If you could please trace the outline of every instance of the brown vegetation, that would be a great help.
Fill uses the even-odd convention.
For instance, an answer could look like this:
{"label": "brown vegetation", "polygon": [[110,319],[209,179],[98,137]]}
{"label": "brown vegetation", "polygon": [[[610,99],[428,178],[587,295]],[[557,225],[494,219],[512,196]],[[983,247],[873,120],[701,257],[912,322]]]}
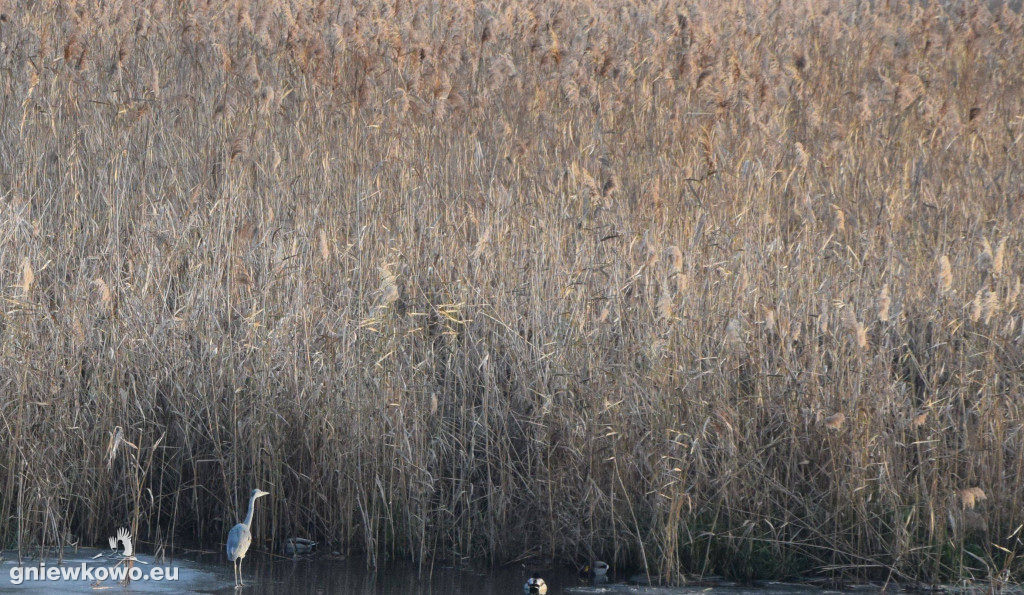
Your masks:
{"label": "brown vegetation", "polygon": [[600,558],[678,581],[682,573],[785,576],[800,573],[899,578],[1021,575],[1015,531],[1024,521],[1022,274],[1024,237],[1024,34],[1019,13],[979,3],[731,2],[480,2],[130,2],[0,2],[0,510],[2,545],[26,548],[77,535],[99,541],[126,520],[148,542],[222,541],[255,486],[272,493],[254,531],[279,543],[295,534],[371,555],[500,563],[529,556],[566,561]]}

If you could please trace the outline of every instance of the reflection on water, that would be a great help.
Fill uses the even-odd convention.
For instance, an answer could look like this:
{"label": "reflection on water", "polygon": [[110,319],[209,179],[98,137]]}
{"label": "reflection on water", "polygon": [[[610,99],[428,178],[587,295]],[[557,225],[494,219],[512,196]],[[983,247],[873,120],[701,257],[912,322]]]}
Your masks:
{"label": "reflection on water", "polygon": [[[384,571],[374,573],[367,570],[363,560],[335,560],[320,558],[296,559],[250,552],[243,565],[245,588],[239,592],[248,595],[285,593],[289,595],[317,594],[370,595],[444,594],[449,595],[519,595],[530,572],[521,567],[504,568],[486,574],[443,568],[426,569],[420,576],[415,565],[394,562]],[[234,594],[232,567],[221,552],[189,556],[155,564],[151,556],[139,555],[141,569],[148,573],[155,567],[171,566],[178,570],[177,582],[135,581],[125,588],[110,580],[93,585],[89,581],[27,582],[17,586],[11,583],[17,556],[8,551],[0,565],[0,593],[46,593],[59,592],[82,593],[211,593]],[[549,586],[548,595],[600,593],[614,594],[641,593],[652,595],[674,595],[713,592],[719,595],[742,595],[772,593],[776,595],[824,595],[824,591],[794,585],[763,585],[756,588],[718,587],[663,588],[611,583],[598,585],[583,581],[571,570],[549,570],[541,573]],[[82,549],[76,554],[65,554],[65,568],[77,568],[84,564],[94,569],[109,563],[92,559],[99,551]],[[55,559],[47,560],[47,568],[57,565]]]}
{"label": "reflection on water", "polygon": [[[447,568],[425,567],[421,575],[416,565],[401,562],[389,564],[385,570],[378,572],[368,571],[363,559],[333,560],[319,558],[293,560],[288,558],[261,556],[253,559],[247,557],[243,568],[246,572],[246,593],[265,594],[286,592],[290,595],[338,593],[348,595],[393,595],[416,594],[481,595],[522,594],[522,587],[529,575],[526,569],[519,567],[501,569],[488,573],[478,573]],[[568,570],[548,571],[543,574],[549,585],[548,595],[570,592],[564,589],[583,585],[574,572]],[[225,564],[226,570],[222,573],[225,589],[214,592],[225,593],[232,592],[230,566]],[[206,557],[199,560],[206,565]]]}

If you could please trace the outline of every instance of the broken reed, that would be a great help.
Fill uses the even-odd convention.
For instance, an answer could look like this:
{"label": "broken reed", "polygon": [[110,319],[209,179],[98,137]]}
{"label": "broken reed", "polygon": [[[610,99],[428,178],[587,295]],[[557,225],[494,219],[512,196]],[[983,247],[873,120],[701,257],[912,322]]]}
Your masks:
{"label": "broken reed", "polygon": [[126,521],[154,545],[199,539],[214,548],[238,519],[252,486],[274,494],[254,527],[260,549],[298,535],[371,556],[498,563],[530,557],[568,562],[599,558],[671,581],[690,573],[748,577],[805,574],[896,578],[1021,577],[1014,530],[1024,522],[1021,322],[1022,54],[1020,14],[986,5],[787,2],[770,10],[757,2],[663,3],[627,8],[612,2],[512,2],[504,3],[174,3],[0,2],[0,247],[0,423],[0,537],[24,550],[77,539],[93,544]]}

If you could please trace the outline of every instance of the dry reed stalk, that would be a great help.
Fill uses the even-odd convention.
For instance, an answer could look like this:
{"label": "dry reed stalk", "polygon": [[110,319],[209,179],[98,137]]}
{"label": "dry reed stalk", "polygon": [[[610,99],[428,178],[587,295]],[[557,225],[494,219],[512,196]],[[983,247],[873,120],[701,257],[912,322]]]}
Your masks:
{"label": "dry reed stalk", "polygon": [[981,318],[985,309],[984,307],[986,302],[985,297],[985,290],[979,289],[976,293],[973,300],[969,304],[970,309],[969,318],[971,322],[978,322]]}
{"label": "dry reed stalk", "polygon": [[957,492],[963,508],[966,510],[974,509],[977,503],[987,499],[987,494],[979,487],[963,488]]}
{"label": "dry reed stalk", "polygon": [[[220,540],[242,485],[268,484],[287,498],[260,522],[259,535],[289,535],[314,526],[325,545],[383,563],[389,557],[497,564],[533,556],[565,564],[597,557],[678,579],[685,573],[743,578],[826,573],[829,578],[955,580],[977,574],[967,556],[950,555],[950,535],[936,511],[957,511],[952,537],[964,553],[1015,547],[1003,538],[1024,521],[1022,411],[1010,397],[1024,390],[1020,369],[1021,215],[1012,193],[1024,179],[1021,21],[1017,11],[887,2],[857,7],[727,2],[623,6],[612,1],[480,4],[406,2],[245,4],[227,10],[184,4],[99,3],[84,12],[43,0],[0,18],[5,114],[0,123],[0,395],[0,539],[29,551],[77,535],[105,535],[110,518],[133,518],[142,539]],[[999,507],[966,509],[957,477],[982,486]],[[107,446],[118,425],[138,450],[120,444],[111,464]],[[988,524],[985,539],[965,530],[969,511]]]}
{"label": "dry reed stalk", "polygon": [[1006,307],[1008,312],[1012,312],[1016,309],[1018,297],[1021,295],[1021,277],[1016,277],[1012,287],[1007,294],[1006,301]]}
{"label": "dry reed stalk", "polygon": [[660,295],[656,307],[659,316],[664,320],[668,321],[673,318],[674,305],[673,304],[672,293],[670,292],[667,280],[661,284]]}
{"label": "dry reed stalk", "polygon": [[24,257],[22,261],[22,279],[20,287],[23,297],[27,298],[35,281],[35,276],[29,257]]}
{"label": "dry reed stalk", "polygon": [[840,430],[846,421],[846,416],[841,411],[823,419],[822,422],[825,427],[831,430]]}
{"label": "dry reed stalk", "polygon": [[890,313],[891,301],[889,288],[889,284],[887,282],[882,288],[877,299],[877,311],[878,319],[882,322],[888,322],[890,318]]}
{"label": "dry reed stalk", "polygon": [[834,204],[833,203],[832,207],[834,214],[835,228],[837,233],[841,233],[845,231],[845,223],[846,221],[845,214],[841,208]]}
{"label": "dry reed stalk", "polygon": [[937,275],[940,292],[944,293],[948,293],[952,286],[952,271],[950,261],[947,255],[943,254],[939,260],[939,270]]}
{"label": "dry reed stalk", "polygon": [[1005,256],[1006,238],[1004,237],[999,242],[992,257],[992,267],[993,273],[997,276],[1001,275],[1003,271]]}

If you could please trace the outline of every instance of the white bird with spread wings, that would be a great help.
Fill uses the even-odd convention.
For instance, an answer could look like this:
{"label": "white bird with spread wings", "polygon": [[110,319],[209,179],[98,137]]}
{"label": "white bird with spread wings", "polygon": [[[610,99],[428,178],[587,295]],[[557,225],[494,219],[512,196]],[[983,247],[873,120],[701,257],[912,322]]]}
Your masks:
{"label": "white bird with spread wings", "polygon": [[118,529],[116,539],[122,543],[124,547],[123,553],[121,554],[123,558],[130,559],[134,558],[134,551],[131,534],[127,528],[121,527],[123,528]]}
{"label": "white bird with spread wings", "polygon": [[[112,552],[105,557],[122,561],[130,560],[145,563],[136,558],[131,534],[128,528],[123,527],[117,530],[116,536],[108,538],[108,544]],[[120,552],[118,550],[118,543],[123,544],[124,550]],[[94,559],[101,557],[103,553],[95,555]]]}

